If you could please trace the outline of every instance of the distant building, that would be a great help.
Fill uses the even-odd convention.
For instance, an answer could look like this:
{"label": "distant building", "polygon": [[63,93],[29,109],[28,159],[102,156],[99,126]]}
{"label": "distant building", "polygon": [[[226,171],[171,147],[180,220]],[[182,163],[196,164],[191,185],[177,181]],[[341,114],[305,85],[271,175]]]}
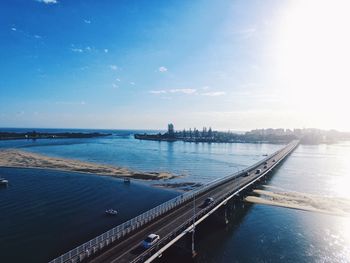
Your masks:
{"label": "distant building", "polygon": [[171,122],[169,125],[168,123],[168,134],[170,137],[174,137],[174,126]]}
{"label": "distant building", "polygon": [[[157,134],[134,134],[134,138],[142,140],[169,141],[171,142],[181,140],[188,142],[206,142],[210,143],[215,142],[223,143],[238,142],[260,142],[281,143],[290,141],[296,139],[300,139],[302,143],[308,144],[331,143],[341,140],[350,140],[350,133],[339,132],[332,130],[327,131],[313,128],[293,129],[294,130],[289,129],[279,128],[275,129],[271,128],[263,129],[257,129],[245,132],[245,134],[229,132],[213,131],[210,126],[208,130],[205,126],[201,132],[197,128],[187,130],[185,129],[175,132],[173,123],[169,123],[167,132],[163,134],[159,133]],[[34,132],[25,134],[26,138],[36,139],[36,133]],[[0,131],[0,141],[2,135]]]}
{"label": "distant building", "polygon": [[211,139],[213,137],[213,133],[211,127],[209,127],[208,133],[208,137]]}

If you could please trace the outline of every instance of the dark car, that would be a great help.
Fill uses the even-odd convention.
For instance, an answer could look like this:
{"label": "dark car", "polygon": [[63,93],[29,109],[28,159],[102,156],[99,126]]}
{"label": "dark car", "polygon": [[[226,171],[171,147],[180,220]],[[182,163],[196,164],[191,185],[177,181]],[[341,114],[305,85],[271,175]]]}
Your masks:
{"label": "dark car", "polygon": [[250,175],[250,174],[251,173],[247,172],[243,174],[243,177],[246,177]]}
{"label": "dark car", "polygon": [[214,202],[214,198],[210,197],[209,197],[207,198],[206,198],[204,202],[204,206],[207,206],[213,203]]}

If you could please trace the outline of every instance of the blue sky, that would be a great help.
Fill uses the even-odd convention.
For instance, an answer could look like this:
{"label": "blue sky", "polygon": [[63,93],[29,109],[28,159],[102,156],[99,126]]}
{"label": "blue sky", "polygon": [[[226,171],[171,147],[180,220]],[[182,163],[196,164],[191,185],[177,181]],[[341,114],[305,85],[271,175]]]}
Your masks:
{"label": "blue sky", "polygon": [[[296,70],[294,56],[284,56],[288,54],[300,54],[300,50],[292,50],[299,42],[295,42],[290,48],[288,38],[294,31],[295,18],[300,17],[299,10],[305,10],[299,1],[136,1],[48,0],[5,0],[0,2],[0,127],[121,128],[144,128],[149,129],[164,128],[168,122],[173,122],[178,129],[193,127],[211,126],[215,129],[244,130],[267,127],[313,127],[345,129],[340,121],[334,122],[331,113],[327,122],[317,116],[319,111],[308,111],[309,100],[303,101],[301,105],[296,104],[297,98],[305,89],[289,86],[289,82],[299,87],[302,73]],[[284,73],[292,68],[293,81]],[[321,108],[322,100],[315,104]],[[311,88],[309,97],[316,91]],[[285,29],[290,31],[286,38]],[[296,40],[303,36],[294,35]],[[336,109],[341,112],[347,109]]]}

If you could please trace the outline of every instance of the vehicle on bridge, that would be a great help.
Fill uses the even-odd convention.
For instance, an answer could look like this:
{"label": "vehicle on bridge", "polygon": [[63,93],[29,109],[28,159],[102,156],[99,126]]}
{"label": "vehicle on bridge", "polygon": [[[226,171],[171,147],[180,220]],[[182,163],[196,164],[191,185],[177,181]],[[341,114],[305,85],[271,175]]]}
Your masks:
{"label": "vehicle on bridge", "polygon": [[250,175],[250,174],[251,173],[247,172],[243,174],[243,177],[246,177]]}
{"label": "vehicle on bridge", "polygon": [[155,234],[152,234],[148,235],[146,239],[142,241],[142,246],[147,249],[148,248],[149,248],[159,241],[160,237],[160,236]]}
{"label": "vehicle on bridge", "polygon": [[261,173],[261,169],[257,169],[256,172],[256,174],[260,174]]}
{"label": "vehicle on bridge", "polygon": [[207,206],[213,203],[214,202],[214,198],[210,197],[209,197],[207,198],[206,198],[204,202],[204,206]]}

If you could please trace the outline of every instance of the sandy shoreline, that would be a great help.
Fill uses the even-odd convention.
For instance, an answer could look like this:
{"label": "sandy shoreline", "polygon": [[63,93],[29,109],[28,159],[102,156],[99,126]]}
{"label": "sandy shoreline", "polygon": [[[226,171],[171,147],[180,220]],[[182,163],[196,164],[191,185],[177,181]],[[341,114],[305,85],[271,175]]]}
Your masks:
{"label": "sandy shoreline", "polygon": [[45,156],[40,154],[32,153],[15,149],[8,149],[4,150],[0,150],[0,167],[27,168],[49,169],[65,171],[78,172],[101,175],[108,176],[125,178],[126,177],[135,179],[148,180],[170,179],[176,177],[175,175],[165,172],[140,172],[131,170],[126,168],[107,165],[92,163],[69,159],[52,157]]}
{"label": "sandy shoreline", "polygon": [[[260,196],[246,196],[245,201],[252,203],[262,204],[289,208],[307,211],[350,217],[350,201],[349,199],[333,197],[321,196],[303,193],[287,191],[280,189],[277,191],[270,191],[255,189],[252,193]],[[271,189],[279,189],[277,188],[271,187]]]}

